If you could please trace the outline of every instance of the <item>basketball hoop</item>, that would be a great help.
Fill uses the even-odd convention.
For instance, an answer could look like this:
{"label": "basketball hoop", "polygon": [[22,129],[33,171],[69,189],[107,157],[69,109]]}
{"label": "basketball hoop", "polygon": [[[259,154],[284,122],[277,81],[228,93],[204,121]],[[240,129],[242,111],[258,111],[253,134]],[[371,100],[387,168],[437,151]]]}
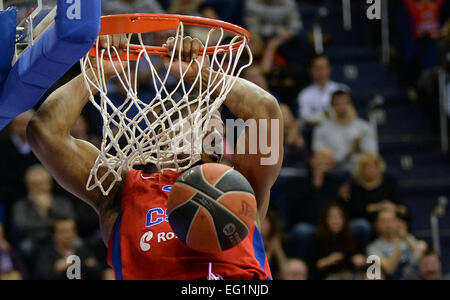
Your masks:
{"label": "basketball hoop", "polygon": [[[251,36],[245,29],[229,23],[197,17],[176,15],[144,14],[102,16],[100,35],[127,34],[128,43],[125,50],[121,52],[116,48],[100,49],[98,39],[96,44],[81,62],[82,72],[89,91],[93,88],[98,91],[100,96],[98,101],[94,98],[94,93],[90,92],[90,100],[102,115],[103,125],[103,138],[99,155],[92,169],[86,187],[88,191],[98,187],[104,195],[108,195],[115,183],[122,180],[121,174],[130,170],[136,165],[154,164],[161,171],[169,170],[181,172],[191,167],[201,159],[203,136],[207,133],[209,123],[225,100],[242,71],[252,63],[252,55],[248,46]],[[167,83],[171,75],[169,71],[172,67],[175,60],[182,61],[182,51],[176,51],[178,42],[181,50],[186,26],[210,28],[197,59],[190,61],[189,67],[196,63],[199,71],[192,85],[185,82],[185,74],[180,65],[177,84],[170,88]],[[124,67],[115,70],[120,87],[126,92],[123,101],[116,105],[110,98],[104,72],[103,60],[110,61],[120,61]],[[142,34],[146,33],[175,30],[176,43],[171,53],[164,47],[145,45]],[[152,78],[151,83],[156,95],[150,99],[142,98],[138,93],[139,69],[148,68]],[[154,65],[160,54],[170,56],[170,64],[165,73],[161,73]],[[210,68],[215,71],[206,76],[202,72],[208,55],[210,59]],[[90,78],[87,74],[87,70],[93,67],[90,57],[96,57],[96,73]],[[244,51],[248,51],[249,61],[242,65],[239,60]],[[110,175],[114,177],[113,182],[107,186],[103,184]],[[231,40],[225,42],[225,32],[232,35]],[[138,44],[131,44],[132,39],[138,40]],[[218,32],[218,37],[211,38]],[[99,169],[106,171],[99,174]],[[131,114],[133,110],[137,113]]]}
{"label": "basketball hoop", "polygon": [[[121,15],[112,15],[102,17],[100,35],[122,34],[135,33],[145,33],[172,30],[177,30],[182,23],[185,26],[195,26],[220,29],[220,28],[227,32],[235,35],[241,38],[241,40],[232,44],[233,51],[237,51],[244,43],[246,44],[251,41],[251,36],[248,31],[236,25],[218,20],[208,19],[200,17],[179,15],[163,14],[125,14]],[[130,51],[129,56],[129,60],[138,60],[138,56],[143,47],[149,54],[158,55],[169,55],[167,48],[154,46],[146,46],[131,44],[129,46]],[[207,55],[212,55],[218,50],[229,51],[229,45],[222,45],[218,46],[208,46],[206,52]],[[95,46],[90,53],[91,56],[95,56],[96,52]],[[123,53],[120,58],[127,59],[127,54]],[[198,53],[203,53],[204,49],[202,47]]]}

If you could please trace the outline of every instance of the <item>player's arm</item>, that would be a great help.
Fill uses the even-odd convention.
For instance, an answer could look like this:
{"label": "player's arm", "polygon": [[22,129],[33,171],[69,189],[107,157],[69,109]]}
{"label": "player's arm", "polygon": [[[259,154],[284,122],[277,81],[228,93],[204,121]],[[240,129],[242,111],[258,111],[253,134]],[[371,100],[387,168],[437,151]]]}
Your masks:
{"label": "player's arm", "polygon": [[[228,95],[224,104],[239,118],[245,121],[253,120],[256,125],[257,139],[257,149],[256,154],[235,154],[234,159],[235,168],[249,180],[255,192],[258,203],[259,216],[263,219],[267,211],[270,195],[270,190],[278,177],[281,167],[283,155],[283,124],[281,111],[277,101],[271,94],[254,84],[242,78],[238,78],[234,86]],[[196,38],[185,37],[183,41],[182,62],[182,69],[187,70],[189,60],[198,58],[199,49],[204,45]],[[188,82],[193,83],[199,71],[195,63],[188,69],[184,79]],[[203,86],[207,86],[210,73],[215,73],[209,66],[207,59],[201,72],[202,72]],[[248,152],[250,144],[249,129],[247,127],[246,134],[239,138],[237,147],[244,144]],[[175,60],[171,70],[172,74],[179,74],[179,61]],[[175,44],[175,38],[169,38],[166,45],[171,53]],[[165,64],[169,66],[169,57],[163,57]],[[216,81],[219,81],[224,75],[219,74]],[[221,91],[217,88],[215,96]],[[262,149],[262,145],[267,146],[266,149]],[[266,143],[262,142],[264,137]],[[178,41],[177,45],[182,44]],[[211,78],[215,78],[215,74]]]}
{"label": "player's arm", "polygon": [[[283,136],[284,138],[282,115],[277,100],[270,94],[258,86],[244,79],[239,78],[224,103],[235,116],[245,121],[248,125],[245,130],[245,134],[241,134],[238,140],[233,160],[235,168],[247,178],[255,191],[258,207],[259,215],[262,221],[265,217],[269,205],[270,195],[270,190],[278,177],[281,168],[283,156]],[[252,145],[256,141],[256,153],[250,152]],[[244,148],[244,153],[239,151]],[[256,129],[251,127],[256,125]],[[252,136],[256,134],[256,139]]]}
{"label": "player's arm", "polygon": [[[30,122],[27,129],[28,140],[33,151],[43,164],[51,173],[57,182],[64,188],[93,207],[98,213],[107,201],[98,188],[87,192],[86,187],[90,172],[99,154],[99,150],[94,146],[86,141],[73,138],[70,134],[71,129],[81,114],[82,110],[89,100],[90,93],[85,84],[83,75],[80,75],[51,94],[42,105],[36,115]],[[112,45],[118,47],[124,47],[126,40],[121,36],[113,36],[111,40]],[[115,74],[111,65],[105,69],[107,80]],[[90,69],[86,73],[93,79],[94,71]],[[100,42],[106,49],[105,39],[101,38]],[[114,192],[109,195],[109,199],[114,196]],[[95,93],[95,89],[91,87],[92,92]]]}

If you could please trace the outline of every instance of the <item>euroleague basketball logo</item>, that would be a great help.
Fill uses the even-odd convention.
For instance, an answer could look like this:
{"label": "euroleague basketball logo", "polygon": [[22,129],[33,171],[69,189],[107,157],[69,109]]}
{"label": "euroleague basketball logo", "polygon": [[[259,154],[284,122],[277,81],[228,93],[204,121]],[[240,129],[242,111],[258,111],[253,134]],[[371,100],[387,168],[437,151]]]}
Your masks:
{"label": "euroleague basketball logo", "polygon": [[226,236],[230,236],[234,234],[236,231],[236,226],[232,223],[227,224],[224,228],[223,231],[223,232]]}
{"label": "euroleague basketball logo", "polygon": [[231,223],[228,223],[228,224],[224,226],[223,231],[224,235],[227,237],[231,244],[235,246],[235,245],[239,244],[242,240],[241,236],[239,234],[236,230],[237,229],[235,224]]}

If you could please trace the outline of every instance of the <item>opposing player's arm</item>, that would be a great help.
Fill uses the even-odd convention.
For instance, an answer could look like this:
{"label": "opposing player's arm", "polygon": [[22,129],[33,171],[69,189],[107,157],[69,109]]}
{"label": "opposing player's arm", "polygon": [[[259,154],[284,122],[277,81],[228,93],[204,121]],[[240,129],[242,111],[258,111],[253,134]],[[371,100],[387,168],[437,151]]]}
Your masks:
{"label": "opposing player's arm", "polygon": [[[246,134],[241,136],[238,141],[237,147],[245,145],[246,154],[235,154],[234,159],[235,168],[248,179],[255,191],[258,202],[259,216],[264,218],[269,204],[270,190],[278,177],[281,167],[283,155],[283,124],[281,111],[277,101],[271,94],[258,86],[242,78],[238,78],[224,103],[236,116],[249,124],[256,125],[257,145],[256,153],[249,154],[250,144],[255,140],[250,137],[251,128],[246,128]],[[182,63],[183,70],[188,70],[184,79],[193,83],[199,71],[196,63],[187,69],[189,60],[198,58],[199,49],[203,46],[199,39],[187,37],[183,39]],[[203,87],[207,85],[211,72],[216,73],[209,66],[208,60],[206,61],[202,70]],[[166,44],[170,53],[173,49],[175,44],[181,45],[180,41],[177,44],[175,38],[169,38]],[[179,62],[175,60],[171,70],[175,74],[179,73]],[[169,57],[164,57],[167,67],[169,64]],[[216,78],[218,82],[224,75],[219,74]],[[221,90],[217,89],[215,96],[219,94]],[[215,78],[215,73],[211,78]]]}
{"label": "opposing player's arm", "polygon": [[[87,191],[86,186],[91,170],[99,154],[99,150],[91,144],[85,141],[73,138],[70,134],[71,129],[81,114],[82,110],[88,101],[90,94],[85,84],[83,75],[80,75],[51,94],[42,105],[37,113],[28,126],[27,132],[28,140],[33,151],[43,164],[52,174],[56,180],[61,186],[99,211],[108,199],[102,195],[99,189]],[[126,39],[115,37],[110,40],[115,47],[124,46]],[[88,76],[93,77],[93,70],[88,70]],[[105,75],[110,78],[113,76],[113,71]],[[115,193],[111,193],[108,198],[113,197]],[[90,87],[94,93],[94,87]],[[104,42],[103,38],[100,42]]]}

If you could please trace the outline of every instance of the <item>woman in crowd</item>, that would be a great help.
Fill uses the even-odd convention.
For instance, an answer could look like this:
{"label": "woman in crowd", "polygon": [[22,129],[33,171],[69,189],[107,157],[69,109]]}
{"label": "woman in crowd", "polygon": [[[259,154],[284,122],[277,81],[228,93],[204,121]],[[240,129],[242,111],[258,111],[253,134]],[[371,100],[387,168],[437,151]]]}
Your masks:
{"label": "woman in crowd", "polygon": [[352,218],[366,218],[373,220],[377,213],[386,209],[393,210],[402,215],[407,215],[407,208],[401,201],[398,196],[397,189],[397,180],[393,177],[386,173],[386,164],[378,154],[372,153],[363,153],[359,158],[352,172],[352,179],[350,197],[348,203],[348,209]]}
{"label": "woman in crowd", "polygon": [[362,251],[358,251],[356,243],[349,226],[349,220],[347,214],[341,206],[334,204],[326,207],[321,216],[314,246],[314,256],[312,261],[314,262],[314,268],[317,272],[317,276],[321,279],[342,279],[351,280],[361,276],[361,271],[365,265],[365,257]]}

